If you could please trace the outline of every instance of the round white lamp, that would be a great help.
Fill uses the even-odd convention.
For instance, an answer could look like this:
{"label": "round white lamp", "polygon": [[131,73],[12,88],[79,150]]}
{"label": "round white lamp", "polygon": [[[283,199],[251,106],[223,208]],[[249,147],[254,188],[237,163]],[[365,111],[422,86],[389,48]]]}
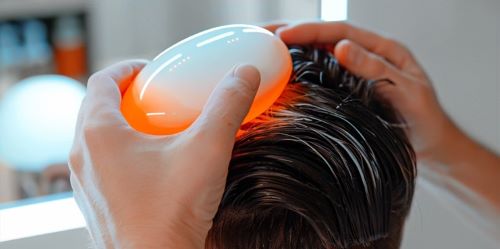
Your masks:
{"label": "round white lamp", "polygon": [[80,105],[85,93],[85,87],[77,81],[67,77],[56,75],[43,75],[25,79],[9,88],[0,98],[0,159],[18,170],[27,171],[41,171],[45,167],[51,164],[66,162],[72,143],[77,116]]}

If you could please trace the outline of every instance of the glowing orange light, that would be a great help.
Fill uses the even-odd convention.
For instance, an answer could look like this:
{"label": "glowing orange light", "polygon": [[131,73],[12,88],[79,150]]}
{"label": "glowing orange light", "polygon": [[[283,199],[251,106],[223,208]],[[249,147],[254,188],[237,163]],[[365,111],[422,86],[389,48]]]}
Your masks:
{"label": "glowing orange light", "polygon": [[167,49],[150,62],[140,73],[124,94],[121,109],[125,118],[133,128],[144,133],[164,135],[177,133],[184,130],[194,122],[201,112],[206,101],[218,82],[229,69],[239,64],[250,64],[256,66],[261,74],[261,83],[253,103],[243,123],[247,123],[268,109],[281,94],[289,80],[292,69],[292,61],[286,45],[277,37],[265,29],[249,25],[227,25],[204,31],[188,38]]}

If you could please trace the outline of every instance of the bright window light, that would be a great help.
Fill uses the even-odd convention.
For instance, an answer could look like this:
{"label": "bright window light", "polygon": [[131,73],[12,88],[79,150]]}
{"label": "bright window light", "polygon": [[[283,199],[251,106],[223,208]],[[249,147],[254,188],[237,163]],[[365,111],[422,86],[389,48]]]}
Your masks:
{"label": "bright window light", "polygon": [[0,209],[0,243],[6,241],[62,231],[85,227],[85,221],[80,211],[73,198],[66,198],[58,200],[49,201],[28,205],[4,209]]}
{"label": "bright window light", "polygon": [[324,21],[338,21],[347,20],[347,0],[321,0],[321,19]]}

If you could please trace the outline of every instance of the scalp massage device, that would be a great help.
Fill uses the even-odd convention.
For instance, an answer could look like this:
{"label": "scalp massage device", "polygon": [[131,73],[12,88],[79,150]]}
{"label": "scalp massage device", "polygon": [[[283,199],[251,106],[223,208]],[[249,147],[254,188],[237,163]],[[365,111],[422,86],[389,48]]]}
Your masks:
{"label": "scalp massage device", "polygon": [[199,116],[210,94],[217,84],[235,65],[250,64],[258,68],[261,75],[261,83],[251,108],[243,123],[250,121],[268,109],[280,95],[285,87],[290,77],[292,69],[292,61],[286,45],[277,37],[267,30],[257,26],[237,24],[218,27],[198,33],[179,42],[162,52],[142,69],[125,93],[122,103],[121,110],[126,119],[132,127],[142,132],[150,134],[171,134],[179,132],[187,128]]}

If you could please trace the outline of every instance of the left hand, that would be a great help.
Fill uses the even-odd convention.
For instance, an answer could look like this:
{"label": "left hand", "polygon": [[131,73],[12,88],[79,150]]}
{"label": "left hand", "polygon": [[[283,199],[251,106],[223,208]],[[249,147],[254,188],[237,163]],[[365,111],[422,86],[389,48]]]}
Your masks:
{"label": "left hand", "polygon": [[458,129],[448,117],[439,103],[431,81],[411,52],[401,43],[361,28],[353,26],[344,22],[311,22],[292,25],[281,24],[271,25],[265,27],[275,33],[287,44],[318,45],[330,47],[339,63],[354,74],[370,80],[390,79],[394,84],[378,84],[375,88],[377,94],[387,100],[403,117],[407,126],[406,131],[416,153],[421,161],[432,161],[444,154],[441,149],[448,147],[447,142],[456,134]]}

